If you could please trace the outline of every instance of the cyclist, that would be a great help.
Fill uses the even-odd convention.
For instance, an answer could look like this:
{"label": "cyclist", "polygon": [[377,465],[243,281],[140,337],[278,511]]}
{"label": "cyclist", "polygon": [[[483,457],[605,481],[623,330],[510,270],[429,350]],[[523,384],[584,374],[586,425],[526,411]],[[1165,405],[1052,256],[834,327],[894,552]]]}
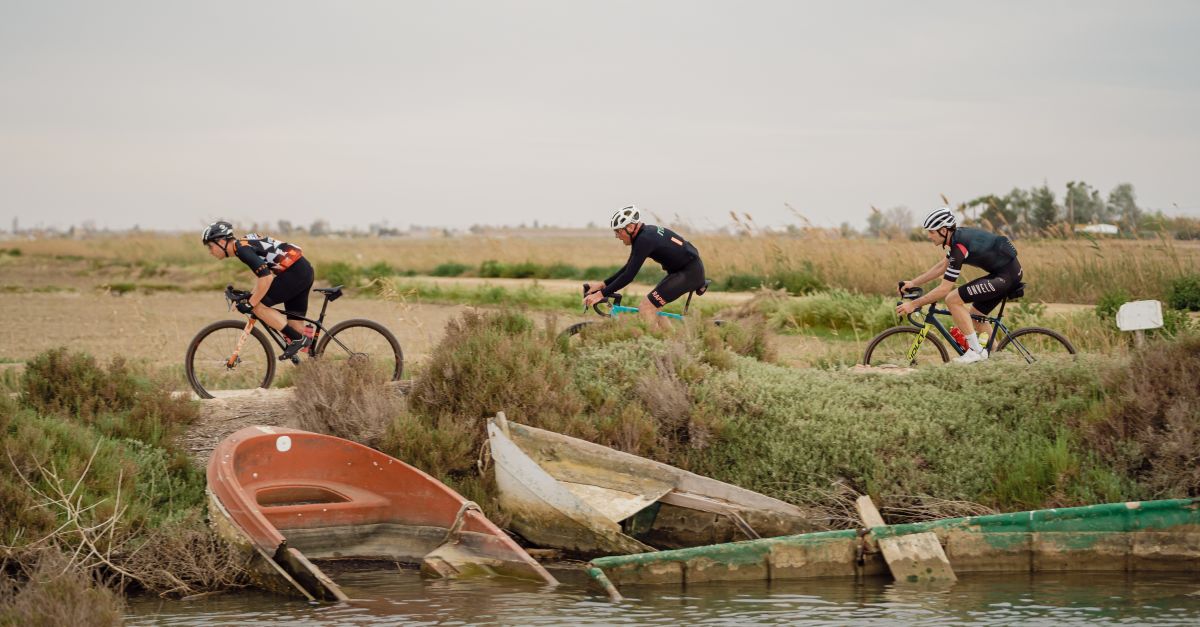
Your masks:
{"label": "cyclist", "polygon": [[657,312],[672,301],[691,291],[703,291],[705,283],[705,270],[698,251],[692,244],[670,229],[644,223],[639,209],[633,205],[621,208],[613,214],[609,222],[615,237],[631,248],[629,259],[619,271],[598,284],[591,284],[583,302],[587,308],[625,288],[634,278],[647,258],[657,261],[668,274],[639,304],[639,315],[650,324],[658,319]]}
{"label": "cyclist", "polygon": [[[251,314],[282,333],[289,341],[279,359],[288,359],[311,344],[311,338],[304,333],[304,322],[298,316],[306,315],[309,291],[314,281],[314,270],[298,246],[255,234],[248,234],[242,239],[234,238],[232,225],[226,221],[216,221],[203,231],[202,240],[214,258],[223,259],[235,256],[248,266],[258,279],[248,300],[237,302],[237,309],[244,314]],[[287,316],[271,307],[283,302]]]}
{"label": "cyclist", "polygon": [[[957,227],[956,219],[949,208],[941,207],[930,212],[922,224],[930,241],[948,250],[945,258],[917,277],[900,285],[901,292],[925,283],[941,274],[944,281],[933,290],[917,299],[900,304],[895,310],[903,317],[927,304],[944,299],[957,327],[972,332],[965,337],[969,349],[954,361],[961,363],[971,363],[987,359],[988,353],[979,342],[978,333],[987,331],[986,323],[973,323],[970,313],[987,314],[1021,283],[1022,271],[1015,247],[1008,238],[975,228]],[[964,264],[983,268],[988,274],[952,291]]]}

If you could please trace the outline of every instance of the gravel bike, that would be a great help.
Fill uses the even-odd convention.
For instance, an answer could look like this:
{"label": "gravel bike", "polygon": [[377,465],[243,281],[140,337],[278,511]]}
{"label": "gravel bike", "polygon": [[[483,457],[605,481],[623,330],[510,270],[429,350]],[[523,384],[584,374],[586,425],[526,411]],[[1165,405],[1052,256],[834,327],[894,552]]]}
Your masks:
{"label": "gravel bike", "polygon": [[[282,333],[265,324],[258,325],[259,318],[249,313],[245,322],[231,319],[217,321],[203,328],[190,342],[185,357],[185,371],[190,384],[200,398],[207,399],[222,391],[268,388],[275,376],[277,359],[272,343],[282,352],[288,341]],[[292,314],[292,318],[306,321],[313,329],[311,348],[292,357],[291,362],[298,364],[303,353],[312,358],[365,361],[391,381],[399,380],[402,374],[403,356],[399,342],[387,328],[376,322],[364,319],[349,319],[327,328],[324,323],[328,304],[343,295],[342,286],[313,289],[324,296],[320,316],[315,320]],[[234,304],[249,298],[250,292],[236,290],[230,285],[225,288],[225,298],[231,310]]]}
{"label": "gravel bike", "polygon": [[[927,311],[917,310],[906,316],[910,325],[895,326],[881,332],[870,341],[863,356],[863,364],[871,366],[907,366],[950,361],[949,345],[958,356],[966,352],[936,316],[951,314],[947,309],[938,309],[935,303],[930,303]],[[1026,327],[1011,331],[1002,321],[1006,302],[1023,296],[1025,284],[1020,282],[1014,291],[1004,298],[995,317],[971,313],[972,320],[993,325],[985,347],[991,357],[1018,355],[1028,363],[1055,356],[1075,356],[1077,351],[1070,341],[1057,331],[1040,327]],[[901,294],[903,299],[914,300],[924,294],[923,288],[914,288]],[[945,343],[936,336],[929,333],[935,329]],[[934,348],[921,350],[927,342]],[[919,313],[922,317],[919,322],[916,317]]]}
{"label": "gravel bike", "polygon": [[[622,313],[635,314],[639,312],[639,308],[621,305],[622,294],[618,293],[611,297],[612,303],[609,302],[610,298],[605,298],[593,305],[592,309],[600,316],[616,319]],[[661,311],[657,312],[658,316],[682,321],[689,310],[693,295],[700,296],[704,294],[711,284],[711,280],[706,279],[703,286],[695,290],[688,292],[682,314]],[[558,335],[559,339],[568,339],[578,334],[589,325],[594,324],[594,321],[585,321],[571,325]],[[591,285],[585,282],[582,286],[583,295],[587,296]],[[715,319],[713,323],[720,326],[723,322]]]}

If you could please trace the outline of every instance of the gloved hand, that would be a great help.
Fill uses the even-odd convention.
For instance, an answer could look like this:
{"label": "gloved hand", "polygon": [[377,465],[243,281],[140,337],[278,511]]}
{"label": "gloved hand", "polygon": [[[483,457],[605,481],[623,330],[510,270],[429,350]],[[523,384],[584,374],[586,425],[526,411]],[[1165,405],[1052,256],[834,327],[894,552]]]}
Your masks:
{"label": "gloved hand", "polygon": [[253,306],[246,300],[240,300],[236,302],[236,307],[239,312],[247,315],[251,314],[253,310]]}

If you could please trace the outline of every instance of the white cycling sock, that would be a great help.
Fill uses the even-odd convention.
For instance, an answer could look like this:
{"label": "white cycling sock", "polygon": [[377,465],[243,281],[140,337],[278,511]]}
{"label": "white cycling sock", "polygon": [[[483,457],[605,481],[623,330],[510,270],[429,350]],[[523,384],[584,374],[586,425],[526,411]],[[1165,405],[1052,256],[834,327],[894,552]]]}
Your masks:
{"label": "white cycling sock", "polygon": [[977,333],[973,332],[965,336],[965,337],[971,349],[977,352],[982,352],[983,348],[979,342],[978,338]]}

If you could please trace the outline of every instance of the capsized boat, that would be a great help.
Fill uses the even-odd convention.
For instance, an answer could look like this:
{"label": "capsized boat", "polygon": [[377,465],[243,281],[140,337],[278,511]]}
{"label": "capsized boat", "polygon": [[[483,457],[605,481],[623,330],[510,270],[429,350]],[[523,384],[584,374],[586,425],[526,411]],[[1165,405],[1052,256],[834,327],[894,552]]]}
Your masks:
{"label": "capsized boat", "polygon": [[1119,571],[1200,572],[1200,498],[1119,503],[1051,509],[822,532],[636,555],[602,557],[591,561],[587,573],[615,599],[621,598],[617,586],[644,584],[677,584],[720,581],[775,580],[834,577],[882,576],[889,572],[877,544],[882,540],[932,532],[957,576],[973,573],[999,573]]}
{"label": "capsized boat", "polygon": [[511,527],[535,545],[562,549],[583,554],[626,554],[808,532],[816,528],[805,511],[786,502],[660,463],[572,437],[508,421],[501,412],[487,426],[501,508],[512,517]]}
{"label": "capsized boat", "polygon": [[371,448],[337,437],[278,427],[252,426],[237,431],[215,447],[206,473],[210,516],[219,535],[246,553],[253,578],[261,587],[283,593],[298,593],[312,600],[345,600],[343,592],[311,560],[346,559],[379,560],[420,564],[423,572],[435,577],[460,577],[472,575],[508,576],[555,584],[556,580],[472,503],[426,473]]}

